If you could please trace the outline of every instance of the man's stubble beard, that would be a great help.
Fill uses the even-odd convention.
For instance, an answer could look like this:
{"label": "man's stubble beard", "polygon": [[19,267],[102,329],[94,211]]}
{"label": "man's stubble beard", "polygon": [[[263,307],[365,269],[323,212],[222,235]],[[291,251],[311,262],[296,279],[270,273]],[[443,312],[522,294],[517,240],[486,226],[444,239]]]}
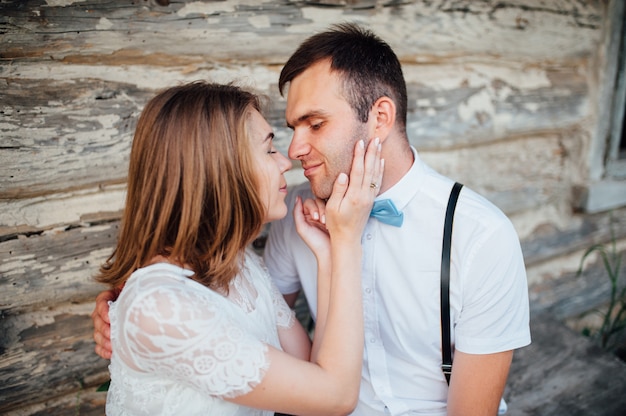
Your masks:
{"label": "man's stubble beard", "polygon": [[327,162],[326,167],[328,174],[315,183],[311,183],[312,190],[315,196],[325,200],[329,198],[332,192],[333,186],[340,172],[344,172],[349,175],[354,155],[354,149],[357,141],[363,139],[367,148],[368,141],[366,124],[357,121],[353,127],[350,134],[351,140],[347,145],[339,149],[334,149],[333,157],[326,157]]}

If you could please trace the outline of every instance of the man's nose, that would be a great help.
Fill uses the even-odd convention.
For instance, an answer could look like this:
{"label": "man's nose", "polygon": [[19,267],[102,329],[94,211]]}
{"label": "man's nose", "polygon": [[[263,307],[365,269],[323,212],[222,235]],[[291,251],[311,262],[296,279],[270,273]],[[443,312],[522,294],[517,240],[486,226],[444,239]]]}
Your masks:
{"label": "man's nose", "polygon": [[310,147],[303,133],[299,131],[294,130],[291,142],[288,149],[288,155],[290,159],[296,160],[300,159],[305,156],[310,152]]}

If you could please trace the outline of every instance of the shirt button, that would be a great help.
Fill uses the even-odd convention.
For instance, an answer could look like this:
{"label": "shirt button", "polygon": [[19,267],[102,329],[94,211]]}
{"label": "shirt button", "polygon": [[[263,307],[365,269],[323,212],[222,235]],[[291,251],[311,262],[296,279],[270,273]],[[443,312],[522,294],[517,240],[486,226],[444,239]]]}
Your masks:
{"label": "shirt button", "polygon": [[372,239],[372,235],[371,234],[367,234],[366,237],[367,240],[371,240]]}
{"label": "shirt button", "polygon": [[369,287],[365,289],[365,291],[368,295],[369,294],[372,292],[371,287],[370,289]]}
{"label": "shirt button", "polygon": [[376,341],[376,339],[375,338],[371,338],[370,341],[370,343],[375,343]]}

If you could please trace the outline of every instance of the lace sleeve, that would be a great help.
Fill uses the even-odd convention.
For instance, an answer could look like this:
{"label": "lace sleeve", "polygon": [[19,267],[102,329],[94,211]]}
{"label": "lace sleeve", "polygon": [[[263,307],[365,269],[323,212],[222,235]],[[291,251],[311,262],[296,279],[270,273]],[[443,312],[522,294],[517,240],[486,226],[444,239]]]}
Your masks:
{"label": "lace sleeve", "polygon": [[287,328],[291,328],[294,324],[296,319],[294,311],[290,309],[285,301],[283,296],[278,289],[274,283],[270,279],[272,300],[276,313],[276,318],[277,326]]}
{"label": "lace sleeve", "polygon": [[121,358],[138,371],[154,373],[173,379],[212,395],[224,398],[233,397],[247,393],[261,381],[269,364],[266,353],[267,346],[244,330],[242,325],[228,312],[227,301],[208,289],[178,282],[174,284],[157,286],[132,296],[125,311],[119,315],[125,318],[121,326]]}

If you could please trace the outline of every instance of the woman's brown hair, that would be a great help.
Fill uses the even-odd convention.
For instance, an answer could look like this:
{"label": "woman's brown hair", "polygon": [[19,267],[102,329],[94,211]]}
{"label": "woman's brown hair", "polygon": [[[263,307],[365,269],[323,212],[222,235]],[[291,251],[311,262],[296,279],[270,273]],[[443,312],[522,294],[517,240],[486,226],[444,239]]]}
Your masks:
{"label": "woman's brown hair", "polygon": [[259,233],[263,224],[264,208],[259,196],[247,127],[249,116],[253,110],[261,111],[258,96],[232,85],[219,85],[201,81],[166,89],[148,102],[139,118],[134,137],[130,156],[126,202],[117,245],[113,253],[101,267],[97,280],[118,287],[138,268],[148,265],[156,255],[167,256],[172,262],[190,267],[195,273],[193,279],[215,289],[227,290],[229,283],[240,270],[244,249]]}

